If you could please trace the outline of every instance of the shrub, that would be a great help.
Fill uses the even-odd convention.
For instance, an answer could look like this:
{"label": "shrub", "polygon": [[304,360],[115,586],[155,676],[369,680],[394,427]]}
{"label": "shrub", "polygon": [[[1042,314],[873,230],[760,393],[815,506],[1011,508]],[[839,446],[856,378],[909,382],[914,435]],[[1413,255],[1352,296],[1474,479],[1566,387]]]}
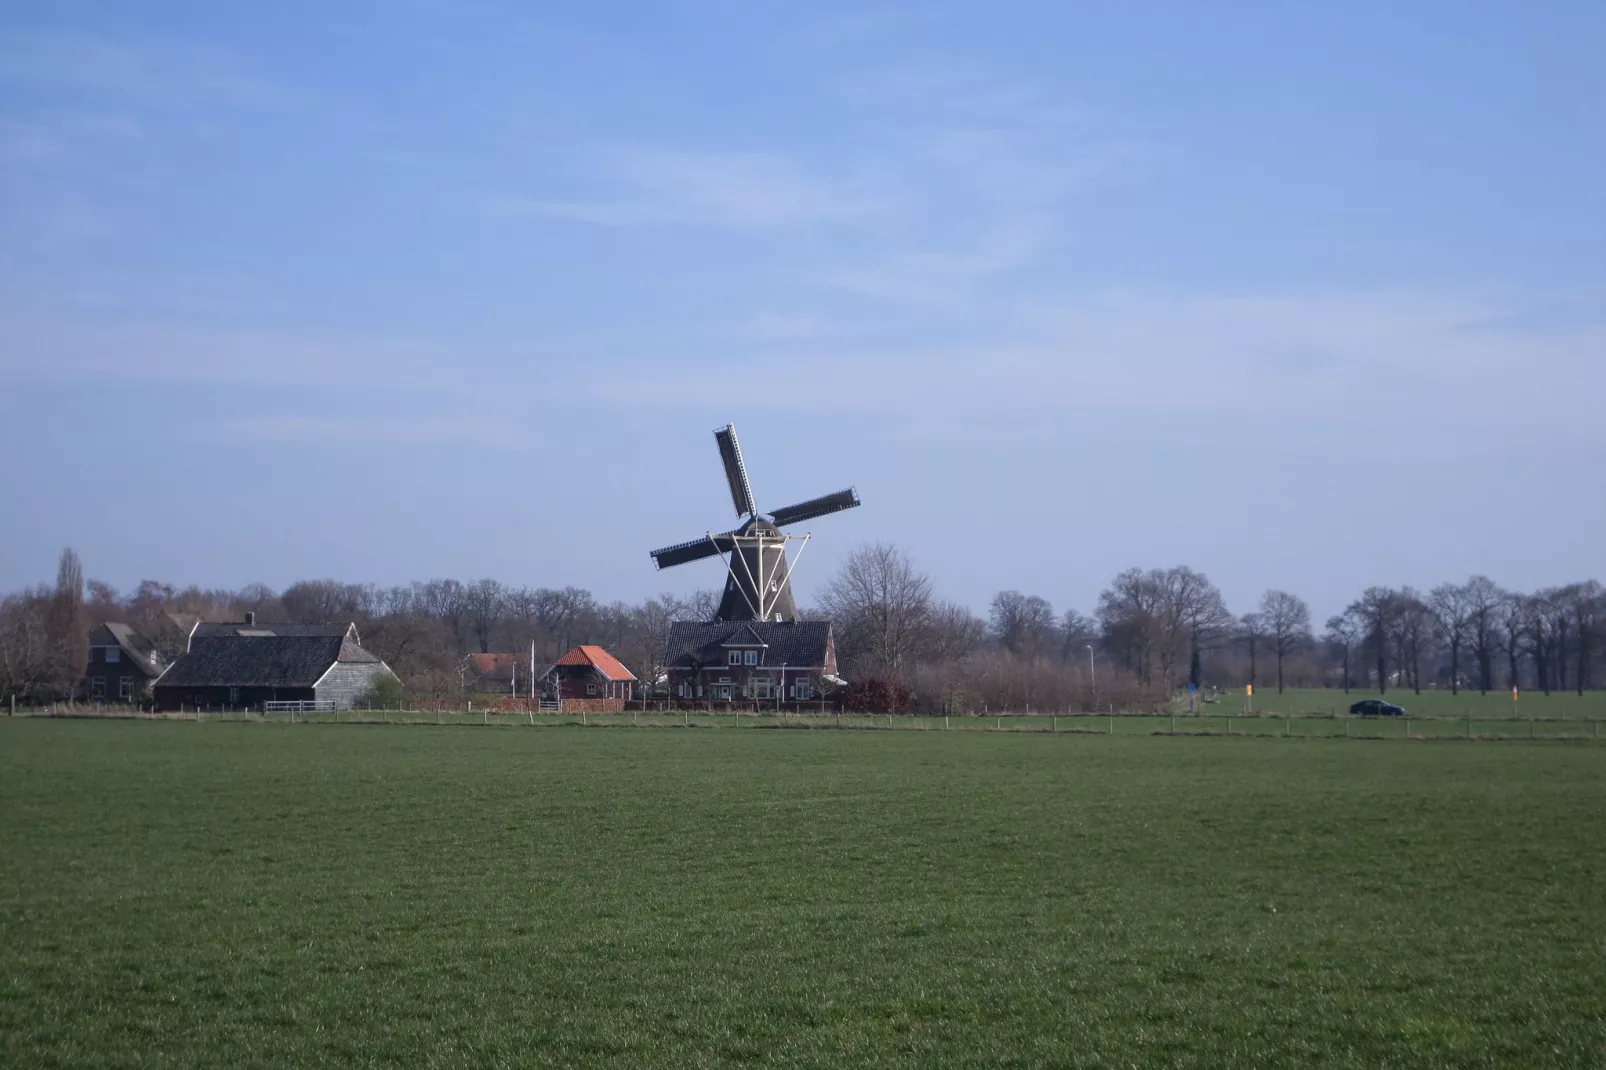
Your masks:
{"label": "shrub", "polygon": [[401,681],[389,673],[378,676],[359,701],[370,708],[389,709],[401,708],[404,691]]}

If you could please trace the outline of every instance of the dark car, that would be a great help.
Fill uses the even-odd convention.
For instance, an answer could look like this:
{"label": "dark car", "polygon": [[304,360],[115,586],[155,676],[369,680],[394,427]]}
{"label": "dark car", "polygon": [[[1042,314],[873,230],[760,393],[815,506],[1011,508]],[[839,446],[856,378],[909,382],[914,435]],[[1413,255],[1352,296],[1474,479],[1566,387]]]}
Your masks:
{"label": "dark car", "polygon": [[1403,707],[1378,699],[1367,699],[1352,704],[1349,711],[1352,716],[1405,716],[1408,711]]}

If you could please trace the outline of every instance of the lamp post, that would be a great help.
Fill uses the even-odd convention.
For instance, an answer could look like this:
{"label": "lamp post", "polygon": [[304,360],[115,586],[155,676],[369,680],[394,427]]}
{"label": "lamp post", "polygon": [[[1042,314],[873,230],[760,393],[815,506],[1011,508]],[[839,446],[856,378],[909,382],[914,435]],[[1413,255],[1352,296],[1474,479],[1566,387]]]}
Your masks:
{"label": "lamp post", "polygon": [[1096,692],[1096,669],[1094,657],[1094,649],[1092,644],[1087,644],[1087,650],[1089,655],[1090,677],[1090,684]]}

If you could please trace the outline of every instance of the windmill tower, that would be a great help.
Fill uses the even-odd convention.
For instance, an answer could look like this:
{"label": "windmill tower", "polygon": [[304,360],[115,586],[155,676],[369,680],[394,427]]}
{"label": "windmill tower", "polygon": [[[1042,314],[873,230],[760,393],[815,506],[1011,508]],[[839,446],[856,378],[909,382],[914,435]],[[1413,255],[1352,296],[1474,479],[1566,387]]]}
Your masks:
{"label": "windmill tower", "polygon": [[[652,556],[659,570],[718,555],[726,555],[727,581],[714,621],[756,621],[797,620],[799,615],[789,582],[792,567],[810,537],[783,534],[782,528],[860,505],[856,491],[852,488],[785,507],[768,514],[758,512],[733,423],[714,432],[736,513],[746,521],[736,529],[652,551]],[[797,552],[789,559],[786,551],[788,542],[798,542]]]}

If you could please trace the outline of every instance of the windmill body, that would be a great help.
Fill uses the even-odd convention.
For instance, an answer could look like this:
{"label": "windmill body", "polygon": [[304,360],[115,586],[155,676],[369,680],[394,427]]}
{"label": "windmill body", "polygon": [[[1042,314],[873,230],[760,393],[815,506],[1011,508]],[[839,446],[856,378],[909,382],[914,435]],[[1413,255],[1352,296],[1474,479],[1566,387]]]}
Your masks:
{"label": "windmill body", "polygon": [[712,534],[651,552],[659,569],[721,555],[726,558],[727,578],[724,593],[714,619],[718,622],[739,621],[796,621],[799,615],[789,581],[796,554],[789,558],[786,544],[796,541],[799,554],[810,536],[785,535],[782,528],[860,505],[859,498],[851,488],[767,513],[758,511],[733,424],[714,432],[736,513],[745,521],[734,530]]}

